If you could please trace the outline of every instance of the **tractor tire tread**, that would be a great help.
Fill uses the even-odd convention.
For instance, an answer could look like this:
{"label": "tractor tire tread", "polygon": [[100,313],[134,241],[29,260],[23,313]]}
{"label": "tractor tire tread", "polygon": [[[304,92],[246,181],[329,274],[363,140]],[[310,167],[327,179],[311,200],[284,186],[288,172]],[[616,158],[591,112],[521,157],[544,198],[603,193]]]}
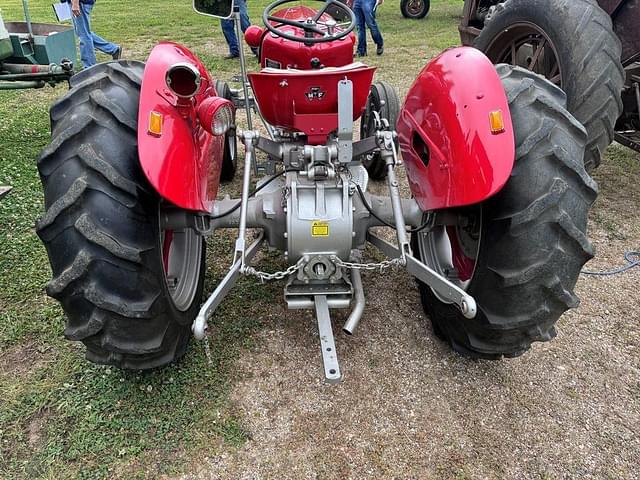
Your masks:
{"label": "tractor tire tread", "polygon": [[88,95],[89,91],[94,91],[94,85],[106,82],[119,85],[124,89],[131,88],[140,89],[144,70],[144,62],[121,60],[119,61],[111,61],[98,64],[93,67],[91,73],[86,73],[89,69],[83,70],[71,77],[69,81],[70,89],[66,94],[55,102],[50,111],[52,122],[56,122],[62,118],[70,108],[74,105],[78,98],[83,96]]}
{"label": "tractor tire tread", "polygon": [[474,358],[495,359],[518,356],[527,351],[533,342],[551,340],[556,334],[554,324],[563,312],[578,305],[579,301],[573,290],[582,266],[593,256],[593,249],[586,235],[587,213],[597,194],[596,184],[586,172],[581,161],[586,141],[586,131],[558,102],[557,88],[536,74],[518,67],[498,65],[497,69],[507,93],[515,131],[517,158],[510,179],[500,192],[486,202],[483,208],[484,222],[488,222],[483,230],[485,246],[481,248],[475,275],[467,291],[478,301],[478,315],[472,320],[465,319],[455,307],[439,302],[429,287],[419,282],[422,301],[436,331],[459,353]]}
{"label": "tractor tire tread", "polygon": [[52,142],[41,154],[37,162],[45,194],[45,213],[36,226],[37,233],[44,243],[51,263],[53,276],[46,288],[47,293],[61,302],[66,315],[65,337],[85,344],[87,358],[94,362],[114,365],[126,369],[147,369],[159,367],[177,359],[185,353],[190,334],[189,324],[198,307],[197,299],[188,312],[178,312],[172,303],[165,283],[159,251],[157,207],[159,199],[147,181],[138,161],[136,129],[139,93],[144,63],[122,61],[105,63],[84,71],[72,78],[70,91],[51,108]]}

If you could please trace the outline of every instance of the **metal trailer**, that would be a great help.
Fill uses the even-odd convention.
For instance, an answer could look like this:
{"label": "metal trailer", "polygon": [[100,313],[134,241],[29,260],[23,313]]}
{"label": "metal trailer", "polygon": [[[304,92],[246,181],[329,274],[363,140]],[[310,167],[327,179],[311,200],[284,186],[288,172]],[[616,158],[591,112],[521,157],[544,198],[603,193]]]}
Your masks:
{"label": "metal trailer", "polygon": [[6,90],[30,88],[43,88],[46,84],[53,85],[68,80],[74,73],[73,68],[76,61],[76,48],[74,31],[72,26],[58,24],[36,23],[31,22],[27,0],[23,0],[24,22],[5,22],[0,14],[0,90]]}

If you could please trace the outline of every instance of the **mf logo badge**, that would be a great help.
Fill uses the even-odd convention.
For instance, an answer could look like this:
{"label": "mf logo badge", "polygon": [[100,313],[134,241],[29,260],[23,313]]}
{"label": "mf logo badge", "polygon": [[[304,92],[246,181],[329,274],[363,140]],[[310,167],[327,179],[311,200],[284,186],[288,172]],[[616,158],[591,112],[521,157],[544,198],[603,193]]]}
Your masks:
{"label": "mf logo badge", "polygon": [[327,92],[323,91],[322,91],[320,87],[311,87],[309,91],[305,93],[305,95],[309,101],[313,101],[315,99],[319,100],[323,98]]}

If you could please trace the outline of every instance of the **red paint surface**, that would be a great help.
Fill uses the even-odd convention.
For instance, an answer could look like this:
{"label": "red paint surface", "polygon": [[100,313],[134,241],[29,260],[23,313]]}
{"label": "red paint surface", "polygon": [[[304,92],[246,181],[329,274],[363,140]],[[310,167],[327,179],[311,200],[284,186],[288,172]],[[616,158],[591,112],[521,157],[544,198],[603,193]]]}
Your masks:
{"label": "red paint surface", "polygon": [[262,38],[265,29],[260,27],[256,25],[250,25],[244,33],[244,37],[247,44],[252,48],[259,48]]}
{"label": "red paint surface", "polygon": [[[295,72],[279,71],[252,73],[248,75],[262,114],[267,122],[275,126],[290,130],[304,132],[308,137],[308,144],[324,144],[328,134],[338,127],[338,82],[346,77],[353,82],[353,120],[358,119],[364,110],[375,68],[363,65],[356,68],[333,71],[325,69]],[[309,98],[308,94],[314,91],[322,94],[321,98]]]}
{"label": "red paint surface", "polygon": [[[478,50],[466,46],[445,51],[429,63],[421,72],[410,89],[400,112],[396,128],[411,190],[422,210],[431,210],[475,204],[497,193],[505,184],[511,172],[515,156],[514,135],[506,96],[501,82],[491,62]],[[502,109],[505,126],[505,133],[493,135],[490,129],[489,112]],[[429,159],[426,164],[418,153],[422,144],[428,147]]]}
{"label": "red paint surface", "polygon": [[[141,166],[150,183],[162,197],[179,207],[190,210],[211,211],[218,189],[225,137],[215,137],[207,132],[200,124],[196,112],[197,106],[205,99],[216,95],[215,89],[208,73],[198,58],[185,47],[169,42],[163,42],[154,47],[147,61],[142,84],[138,122],[138,147]],[[202,77],[202,84],[198,94],[192,99],[180,105],[177,98],[167,88],[165,78],[168,68],[178,62],[190,62],[198,68]],[[149,112],[155,111],[163,115],[162,135],[155,136],[148,133]]]}
{"label": "red paint surface", "polygon": [[[303,43],[284,39],[264,29],[260,54],[260,62],[263,67],[310,69],[312,59],[317,58],[323,66],[330,67],[342,66],[351,63],[353,58],[353,50],[356,38],[353,32],[341,39],[329,42],[307,45]],[[302,21],[315,15],[317,10],[304,6],[295,6],[276,11],[271,15],[291,20]],[[304,37],[304,30],[293,26],[282,25],[277,27],[284,32],[293,35]],[[321,22],[332,20],[331,15],[325,14],[320,18]],[[249,34],[255,36],[255,32]],[[270,23],[275,26],[274,22]]]}
{"label": "red paint surface", "polygon": [[467,281],[472,277],[475,267],[476,260],[467,256],[464,251],[460,243],[456,230],[457,227],[453,226],[447,226],[446,229],[450,242],[452,253],[453,266],[454,266],[458,274],[458,278],[462,281]]}

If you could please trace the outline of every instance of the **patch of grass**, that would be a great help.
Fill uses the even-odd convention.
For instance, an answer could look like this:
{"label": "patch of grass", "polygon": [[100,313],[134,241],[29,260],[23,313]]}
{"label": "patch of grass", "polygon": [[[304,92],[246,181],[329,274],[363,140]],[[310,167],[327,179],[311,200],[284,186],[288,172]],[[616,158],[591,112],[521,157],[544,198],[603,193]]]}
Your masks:
{"label": "patch of grass", "polygon": [[[135,472],[161,472],[178,469],[184,459],[201,448],[210,453],[217,439],[232,448],[241,445],[247,437],[241,422],[229,409],[226,396],[233,378],[233,366],[240,349],[250,346],[251,333],[260,327],[261,307],[276,296],[279,286],[255,287],[255,282],[245,279],[223,304],[212,321],[211,360],[206,359],[201,344],[193,344],[183,361],[162,370],[139,374],[93,365],[83,359],[83,346],[65,341],[61,335],[65,322],[59,304],[45,296],[43,289],[50,276],[46,252],[35,234],[34,222],[43,213],[42,192],[35,163],[38,153],[48,142],[48,103],[65,88],[45,92],[35,92],[5,93],[0,107],[2,148],[0,152],[0,184],[11,184],[15,189],[0,204],[0,356],[0,478],[132,478]],[[231,241],[228,236],[211,243],[208,291],[212,290],[230,262]],[[29,363],[33,365],[17,371],[7,358],[16,363]],[[269,259],[264,269],[274,267],[273,259]]]}
{"label": "patch of grass", "polygon": [[638,188],[637,180],[640,175],[640,164],[637,153],[630,149],[614,143],[607,150],[607,154],[601,166],[593,173],[594,179],[598,182],[599,194],[596,204],[596,208],[592,210],[592,219],[605,230],[608,240],[625,240],[636,235],[640,230],[637,220],[637,207],[640,203],[640,188]]}
{"label": "patch of grass", "polygon": [[[259,311],[253,308],[240,309],[238,303],[255,300],[241,294],[253,290],[242,284],[214,319],[214,336],[211,340],[211,358],[207,359],[201,346],[193,347],[181,362],[163,369],[147,373],[134,373],[90,364],[82,359],[81,349],[58,338],[48,339],[54,353],[54,361],[20,378],[7,375],[0,376],[0,395],[3,399],[0,421],[2,428],[0,447],[4,477],[11,478],[20,475],[31,478],[52,474],[54,478],[70,477],[109,478],[115,466],[133,461],[142,453],[151,451],[171,458],[176,449],[208,448],[204,441],[207,436],[218,437],[232,446],[240,445],[247,437],[238,419],[226,411],[226,394],[232,377],[234,361],[246,338],[259,326]],[[29,441],[31,425],[36,417],[47,416],[41,442],[34,444]],[[193,444],[199,437],[203,445]]]}
{"label": "patch of grass", "polygon": [[592,214],[592,218],[594,222],[604,229],[608,240],[626,240],[627,237],[621,231],[621,227],[616,220],[611,218],[606,212],[597,211]]}
{"label": "patch of grass", "polygon": [[40,148],[49,140],[47,104],[43,102],[32,103],[24,101],[24,94],[4,92],[0,115],[3,120],[0,124],[0,184],[11,185],[15,188],[0,204],[0,305],[4,306],[0,313],[0,348],[5,348],[34,332],[41,332],[42,319],[55,318],[56,309],[48,305],[42,294],[42,289],[49,275],[46,253],[34,233],[35,219],[43,212],[41,187],[34,160]]}

